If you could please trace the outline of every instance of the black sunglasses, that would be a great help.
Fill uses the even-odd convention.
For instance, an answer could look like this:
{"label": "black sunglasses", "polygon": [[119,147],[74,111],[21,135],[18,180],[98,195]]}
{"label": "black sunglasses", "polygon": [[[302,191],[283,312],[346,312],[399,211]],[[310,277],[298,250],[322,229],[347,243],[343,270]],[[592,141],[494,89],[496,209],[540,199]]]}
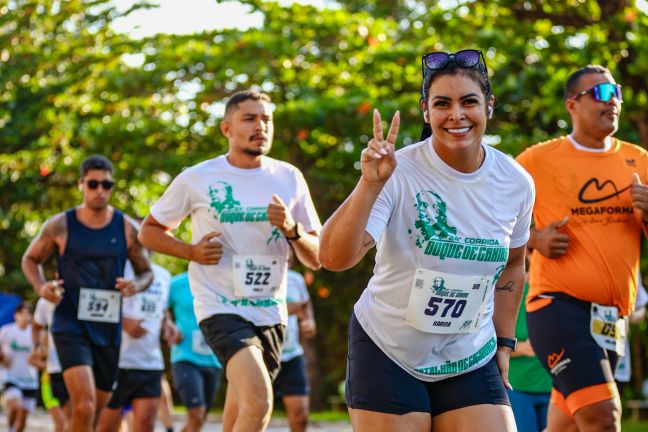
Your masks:
{"label": "black sunglasses", "polygon": [[102,186],[104,190],[110,190],[114,187],[114,183],[113,181],[105,180],[101,181],[92,179],[90,180],[86,180],[85,182],[87,185],[89,189],[93,190],[97,189],[100,185]]}
{"label": "black sunglasses", "polygon": [[435,70],[440,70],[447,67],[451,60],[455,62],[459,67],[466,68],[472,68],[481,62],[487,70],[485,59],[481,50],[467,49],[455,53],[437,52],[433,52],[422,55],[422,74],[425,75],[426,69]]}

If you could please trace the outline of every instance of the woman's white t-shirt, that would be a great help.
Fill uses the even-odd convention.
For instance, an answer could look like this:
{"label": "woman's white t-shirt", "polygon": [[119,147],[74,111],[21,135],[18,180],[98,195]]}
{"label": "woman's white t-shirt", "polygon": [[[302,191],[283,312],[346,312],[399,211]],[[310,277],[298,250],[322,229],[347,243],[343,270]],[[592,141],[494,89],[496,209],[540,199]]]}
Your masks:
{"label": "woman's white t-shirt", "polygon": [[[535,193],[532,179],[516,161],[501,152],[483,144],[486,159],[478,170],[469,174],[458,172],[443,162],[434,149],[430,138],[402,149],[396,153],[398,166],[376,200],[365,229],[378,244],[374,273],[354,309],[359,322],[376,345],[391,359],[414,377],[426,381],[436,381],[476,369],[491,359],[496,349],[496,333],[492,322],[494,285],[506,265],[509,249],[524,246],[528,239]],[[461,296],[473,295],[473,289],[482,293],[481,305],[469,316],[461,316],[471,308]],[[444,327],[463,328],[458,333],[444,333]],[[409,298],[416,289],[420,298]],[[443,287],[444,280],[451,285],[449,290]],[[442,288],[436,288],[437,280],[441,281]],[[438,330],[429,330],[438,324]]]}

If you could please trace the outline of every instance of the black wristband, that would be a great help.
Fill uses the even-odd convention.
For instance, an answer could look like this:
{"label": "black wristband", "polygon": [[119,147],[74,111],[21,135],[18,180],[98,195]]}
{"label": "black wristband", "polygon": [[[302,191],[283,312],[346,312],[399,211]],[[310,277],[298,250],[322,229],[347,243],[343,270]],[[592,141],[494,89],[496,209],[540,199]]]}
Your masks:
{"label": "black wristband", "polygon": [[301,233],[300,224],[298,223],[296,223],[294,229],[295,234],[292,236],[285,236],[285,238],[289,241],[295,241],[301,238]]}
{"label": "black wristband", "polygon": [[513,338],[497,337],[497,346],[500,347],[506,347],[511,348],[512,352],[515,352],[517,347],[517,339]]}

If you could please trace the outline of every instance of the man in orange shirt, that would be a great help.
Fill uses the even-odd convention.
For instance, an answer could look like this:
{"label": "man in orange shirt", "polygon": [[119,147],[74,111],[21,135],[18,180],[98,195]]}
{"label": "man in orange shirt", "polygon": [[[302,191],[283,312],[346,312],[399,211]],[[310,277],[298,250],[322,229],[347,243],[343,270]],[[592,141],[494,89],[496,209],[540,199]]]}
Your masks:
{"label": "man in orange shirt", "polygon": [[516,160],[534,177],[537,193],[534,214],[535,227],[528,245],[538,251],[532,258],[530,288],[527,300],[529,338],[538,356],[552,376],[553,388],[548,417],[547,431],[620,430],[620,398],[614,382],[613,372],[618,353],[622,356],[625,340],[624,317],[631,311],[636,293],[636,274],[639,264],[641,230],[648,218],[648,152],[639,147],[611,137],[617,130],[622,101],[621,86],[616,84],[609,70],[601,66],[589,65],[571,74],[565,86],[565,104],[574,128],[570,135],[538,144],[524,151]]}

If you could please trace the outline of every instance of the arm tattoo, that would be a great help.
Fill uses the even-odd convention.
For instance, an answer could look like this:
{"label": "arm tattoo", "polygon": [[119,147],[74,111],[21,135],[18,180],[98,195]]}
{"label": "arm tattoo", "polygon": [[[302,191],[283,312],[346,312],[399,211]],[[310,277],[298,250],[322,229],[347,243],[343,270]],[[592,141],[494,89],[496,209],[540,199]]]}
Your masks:
{"label": "arm tattoo", "polygon": [[57,247],[57,239],[67,237],[67,222],[64,214],[59,214],[46,221],[40,232],[33,242],[33,250],[30,251],[29,256],[37,262],[42,262],[46,260]]}
{"label": "arm tattoo", "polygon": [[136,275],[140,275],[142,273],[151,271],[150,263],[144,248],[137,238],[138,232],[137,225],[128,218],[128,233],[127,237],[130,244],[128,248],[128,258],[132,265],[134,271]]}
{"label": "arm tattoo", "polygon": [[153,280],[153,275],[151,265],[144,248],[140,243],[135,241],[128,250],[128,257],[135,274],[135,285],[138,292],[147,288]]}
{"label": "arm tattoo", "polygon": [[130,249],[138,243],[137,234],[138,236],[138,228],[137,224],[128,217],[124,217],[127,224],[127,240],[129,244],[128,248]]}
{"label": "arm tattoo", "polygon": [[52,237],[58,237],[62,236],[67,235],[67,221],[64,214],[59,215],[52,219],[52,222],[50,226],[51,232]]}
{"label": "arm tattoo", "polygon": [[137,276],[145,272],[151,271],[150,263],[144,252],[142,247],[140,246],[136,248],[132,247],[129,253],[129,260],[131,263],[134,271]]}
{"label": "arm tattoo", "polygon": [[514,281],[510,280],[503,285],[496,285],[495,290],[500,292],[503,291],[513,292],[514,290]]}

